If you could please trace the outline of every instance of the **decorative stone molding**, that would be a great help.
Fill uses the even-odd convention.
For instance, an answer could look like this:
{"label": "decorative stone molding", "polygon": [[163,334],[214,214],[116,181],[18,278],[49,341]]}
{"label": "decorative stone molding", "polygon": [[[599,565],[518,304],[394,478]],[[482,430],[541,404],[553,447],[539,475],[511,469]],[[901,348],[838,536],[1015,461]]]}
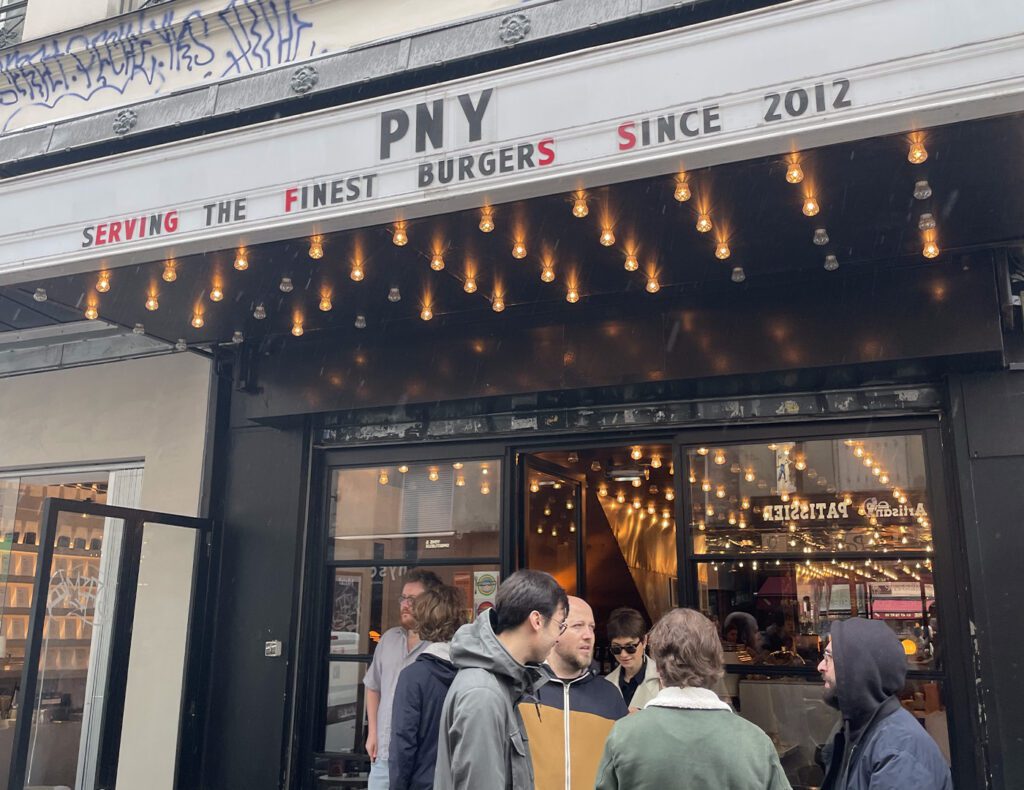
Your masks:
{"label": "decorative stone molding", "polygon": [[530,32],[530,22],[528,17],[521,13],[515,13],[502,18],[500,23],[499,37],[503,44],[512,45],[518,43],[527,37]]}
{"label": "decorative stone molding", "polygon": [[311,65],[306,65],[296,69],[291,78],[290,83],[292,91],[301,95],[310,91],[318,84],[319,76],[317,69]]}
{"label": "decorative stone molding", "polygon": [[126,108],[118,111],[114,119],[112,127],[115,134],[122,136],[128,133],[137,125],[138,119],[138,115],[137,111],[131,108]]}

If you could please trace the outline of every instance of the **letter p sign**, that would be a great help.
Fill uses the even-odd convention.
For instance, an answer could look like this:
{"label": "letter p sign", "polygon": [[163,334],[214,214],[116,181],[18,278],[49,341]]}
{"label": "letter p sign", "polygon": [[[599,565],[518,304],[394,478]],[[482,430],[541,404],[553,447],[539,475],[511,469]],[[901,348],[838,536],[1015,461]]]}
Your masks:
{"label": "letter p sign", "polygon": [[400,140],[408,133],[410,122],[408,114],[402,109],[383,111],[380,116],[380,160],[390,159],[392,144]]}

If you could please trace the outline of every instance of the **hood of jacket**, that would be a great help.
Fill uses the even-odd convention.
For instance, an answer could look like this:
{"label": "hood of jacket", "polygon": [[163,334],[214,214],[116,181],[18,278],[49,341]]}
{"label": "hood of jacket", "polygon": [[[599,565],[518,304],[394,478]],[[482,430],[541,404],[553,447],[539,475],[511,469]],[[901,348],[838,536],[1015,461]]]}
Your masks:
{"label": "hood of jacket", "polygon": [[502,644],[494,632],[492,622],[493,610],[489,609],[479,615],[474,622],[463,626],[456,632],[451,643],[451,662],[459,669],[480,668],[503,680],[509,687],[513,700],[517,700],[528,693],[532,693],[547,680],[547,676],[538,667],[524,665],[515,660]]}
{"label": "hood of jacket", "polygon": [[881,621],[857,618],[832,623],[831,629],[832,653],[835,672],[838,705],[844,719],[849,723],[851,735],[854,742],[879,711],[881,707],[904,687],[907,670],[906,658],[900,642],[891,629]]}
{"label": "hood of jacket", "polygon": [[445,688],[449,687],[458,671],[456,666],[446,657],[447,650],[441,651],[432,650],[433,645],[418,656],[415,663],[428,672],[432,678],[443,684]]}

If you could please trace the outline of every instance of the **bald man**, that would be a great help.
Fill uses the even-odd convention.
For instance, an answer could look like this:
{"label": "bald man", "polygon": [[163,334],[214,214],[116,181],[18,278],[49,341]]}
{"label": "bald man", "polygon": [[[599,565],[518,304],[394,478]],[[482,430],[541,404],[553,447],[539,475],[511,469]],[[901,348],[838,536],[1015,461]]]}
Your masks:
{"label": "bald man", "polygon": [[592,609],[583,599],[569,595],[569,607],[565,630],[550,653],[543,667],[549,679],[539,690],[537,700],[524,700],[519,707],[526,727],[534,769],[536,790],[593,790],[605,741],[615,721],[627,715],[628,710],[618,690],[591,670],[595,641],[595,623]]}

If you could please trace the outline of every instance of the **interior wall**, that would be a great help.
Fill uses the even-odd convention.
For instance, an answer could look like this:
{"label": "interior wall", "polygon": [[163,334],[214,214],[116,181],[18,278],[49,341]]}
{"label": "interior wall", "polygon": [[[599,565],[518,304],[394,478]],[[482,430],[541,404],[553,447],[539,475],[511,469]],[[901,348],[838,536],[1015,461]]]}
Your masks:
{"label": "interior wall", "polygon": [[[0,470],[126,461],[141,462],[145,466],[139,508],[196,516],[201,510],[213,380],[210,361],[193,354],[177,354],[0,379]],[[182,537],[153,536],[143,560],[127,688],[118,782],[123,787],[172,788],[174,778],[184,653],[182,595],[187,591],[183,551],[187,551]]]}

